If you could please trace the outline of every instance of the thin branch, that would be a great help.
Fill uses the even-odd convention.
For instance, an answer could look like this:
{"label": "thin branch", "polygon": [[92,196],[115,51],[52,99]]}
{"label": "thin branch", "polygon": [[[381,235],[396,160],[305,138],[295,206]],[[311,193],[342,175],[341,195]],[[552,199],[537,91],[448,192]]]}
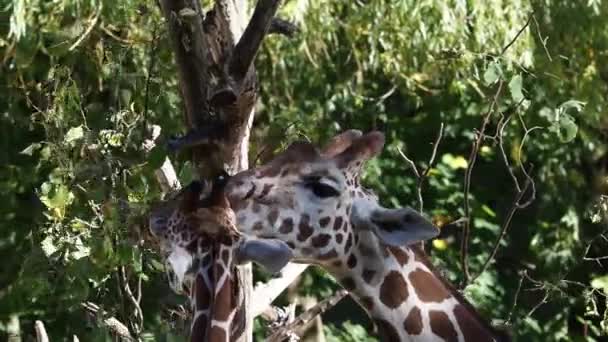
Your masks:
{"label": "thin branch", "polygon": [[37,342],[49,342],[48,334],[47,333],[44,325],[42,321],[36,319],[35,324],[36,338]]}
{"label": "thin branch", "polygon": [[504,46],[500,54],[502,56],[517,40],[521,35],[523,32],[529,25],[534,16],[532,15],[534,14],[530,14],[525,24],[524,25],[517,33],[508,44]]}
{"label": "thin branch", "polygon": [[114,317],[113,316],[107,317],[107,312],[98,305],[94,303],[90,302],[85,302],[80,305],[86,309],[88,313],[92,315],[95,319],[100,318],[99,322],[100,322],[113,333],[117,335],[122,339],[129,341],[136,341],[131,335],[127,326]]}
{"label": "thin branch", "polygon": [[91,32],[96,25],[98,21],[103,8],[103,1],[99,1],[99,6],[91,23],[84,33],[80,36],[78,40],[72,44],[69,48],[69,51],[72,51],[78,47]]}
{"label": "thin branch", "polygon": [[476,134],[476,138],[472,145],[471,152],[469,156],[467,168],[465,172],[464,195],[464,216],[466,219],[463,229],[460,254],[461,258],[460,262],[463,272],[463,281],[460,288],[464,288],[470,279],[470,275],[468,265],[468,246],[471,224],[469,195],[470,191],[471,176],[486,129],[491,117],[495,110],[500,96],[502,92],[504,82],[500,80],[496,91],[492,101],[483,119],[482,124],[479,130]]}
{"label": "thin branch", "polygon": [[153,73],[154,68],[156,61],[157,44],[158,34],[157,36],[158,27],[159,26],[155,25],[152,34],[152,41],[150,45],[150,49],[149,54],[150,58],[147,70],[147,75],[145,87],[144,103],[143,120],[143,135],[145,135],[147,131],[147,126],[148,122],[147,118],[149,102],[149,90]]}
{"label": "thin branch", "polygon": [[251,19],[239,41],[235,47],[231,58],[229,70],[231,75],[236,79],[242,79],[247,73],[254,60],[263,40],[271,25],[272,20],[278,8],[280,0],[258,0],[257,4]]}
{"label": "thin branch", "polygon": [[538,38],[541,43],[546,54],[550,62],[554,61],[553,60],[550,53],[549,53],[546,42],[547,42],[548,37],[547,39],[543,39],[541,35],[539,24],[534,14],[532,14],[532,17],[534,21],[537,33]]}
{"label": "thin branch", "polygon": [[[518,287],[515,294],[513,304],[510,311],[507,319],[505,323],[507,325],[511,325],[512,317],[513,314],[517,305],[518,299],[522,286],[524,278],[524,277],[523,273],[518,283]],[[525,270],[522,272],[526,272]]]}
{"label": "thin branch", "polygon": [[143,312],[139,303],[136,297],[133,293],[130,287],[128,279],[126,275],[126,270],[124,266],[119,267],[119,273],[122,280],[122,285],[127,298],[128,298],[132,305],[134,309],[133,310],[134,316],[132,320],[130,320],[133,330],[136,336],[141,332],[141,328],[143,324]]}
{"label": "thin branch", "polygon": [[335,305],[349,293],[345,290],[340,290],[331,296],[318,303],[298,316],[294,321],[274,332],[266,341],[275,342],[283,341],[283,339],[298,330],[298,328],[305,325],[317,316]]}
{"label": "thin branch", "polygon": [[518,191],[514,199],[507,215],[504,222],[501,227],[499,235],[495,242],[491,252],[487,259],[485,261],[479,273],[471,278],[470,282],[474,282],[480,275],[486,271],[492,261],[495,257],[500,245],[500,243],[504,238],[508,229],[509,228],[513,217],[516,212],[521,206],[520,202],[528,190],[530,184],[534,183],[532,179],[528,177],[525,182],[521,191]]}

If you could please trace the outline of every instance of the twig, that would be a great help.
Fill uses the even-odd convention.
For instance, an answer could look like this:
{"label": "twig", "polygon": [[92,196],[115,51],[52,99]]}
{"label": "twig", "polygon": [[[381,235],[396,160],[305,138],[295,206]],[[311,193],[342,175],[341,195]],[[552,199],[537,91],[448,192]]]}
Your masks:
{"label": "twig", "polygon": [[141,332],[141,328],[143,324],[143,312],[140,305],[139,301],[133,293],[130,287],[128,279],[126,275],[126,271],[124,266],[119,267],[119,273],[122,280],[122,285],[125,293],[127,297],[133,306],[133,311],[134,315],[133,320],[129,320],[132,326],[133,332],[137,335]]}
{"label": "twig", "polygon": [[318,303],[298,316],[294,321],[279,329],[270,336],[266,341],[273,342],[277,342],[282,341],[283,338],[296,331],[300,327],[306,324],[319,315],[335,305],[349,293],[345,290],[340,290],[331,296]]}
{"label": "twig", "polygon": [[84,33],[80,36],[78,40],[72,44],[69,48],[69,51],[72,51],[81,44],[84,40],[90,33],[97,23],[103,8],[103,1],[100,1],[95,15],[91,23]]}
{"label": "twig", "polygon": [[[520,202],[528,190],[529,186],[533,183],[532,179],[528,177],[521,191],[518,191],[513,201],[510,209],[500,230],[499,236],[496,240],[492,249],[491,253],[485,261],[479,273],[471,278],[470,282],[474,282],[480,275],[486,271],[489,266],[491,262],[495,257],[501,242],[504,238],[509,227],[510,227],[511,221],[514,215],[521,205]],[[527,203],[529,204],[532,202],[528,201]]]}
{"label": "twig", "polygon": [[[505,323],[507,325],[511,325],[512,316],[515,310],[520,292],[521,290],[524,278],[524,277],[523,273],[518,282],[518,287],[515,294],[513,304],[510,311],[507,319]],[[522,272],[526,272],[525,270]]]}
{"label": "twig", "polygon": [[36,338],[37,342],[49,342],[48,334],[47,333],[44,325],[42,321],[36,319],[35,324]]}
{"label": "twig", "polygon": [[419,206],[419,212],[423,212],[424,203],[423,200],[422,192],[425,180],[426,180],[430,171],[434,166],[438,148],[440,144],[443,137],[444,126],[443,121],[440,125],[439,132],[435,141],[433,145],[432,153],[429,160],[426,168],[421,172],[419,172],[414,162],[405,155],[401,149],[398,149],[398,151],[404,160],[409,164],[413,171],[417,179],[417,194]]}
{"label": "twig", "polygon": [[538,38],[541,43],[546,54],[550,62],[554,61],[553,60],[548,50],[546,42],[547,40],[542,38],[540,30],[539,24],[534,14],[532,14],[532,17],[535,23],[537,34]]}
{"label": "twig", "polygon": [[149,90],[152,76],[156,60],[156,54],[158,49],[156,47],[158,37],[157,34],[158,27],[159,26],[155,25],[152,34],[152,41],[150,45],[150,49],[149,54],[150,58],[147,70],[147,75],[145,89],[144,101],[143,122],[143,129],[142,136],[145,136],[147,131],[147,118],[149,102]]}
{"label": "twig", "polygon": [[251,19],[239,41],[236,45],[233,52],[229,67],[230,73],[235,79],[242,79],[247,73],[260,47],[264,37],[267,33],[280,2],[279,0],[258,0],[257,4]]}
{"label": "twig", "polygon": [[96,318],[101,318],[101,323],[111,331],[117,335],[122,339],[129,341],[136,341],[131,335],[127,326],[119,321],[119,320],[112,316],[106,318],[107,312],[106,312],[96,304],[91,302],[85,302],[80,304],[84,308],[92,315]]}
{"label": "twig", "polygon": [[470,208],[469,196],[470,190],[471,176],[486,129],[491,117],[494,112],[503,88],[504,81],[500,80],[496,91],[492,101],[483,119],[482,124],[479,130],[476,134],[476,138],[472,145],[471,152],[469,156],[467,168],[465,172],[464,195],[464,217],[466,218],[463,229],[460,254],[461,256],[461,265],[463,272],[463,281],[460,288],[464,288],[470,279],[470,275],[468,265],[468,244],[471,225]]}
{"label": "twig", "polygon": [[501,51],[500,55],[502,56],[516,41],[527,27],[529,26],[530,22],[533,18],[533,14],[530,14],[525,24],[524,25],[517,33],[507,45],[505,45]]}

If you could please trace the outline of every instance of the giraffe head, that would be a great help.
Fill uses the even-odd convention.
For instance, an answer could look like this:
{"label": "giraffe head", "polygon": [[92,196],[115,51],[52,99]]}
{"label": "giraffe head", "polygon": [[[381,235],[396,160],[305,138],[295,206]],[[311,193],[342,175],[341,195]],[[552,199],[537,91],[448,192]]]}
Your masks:
{"label": "giraffe head", "polygon": [[228,182],[225,192],[236,214],[239,229],[246,234],[283,240],[294,250],[294,261],[339,266],[351,265],[357,261],[348,258],[350,249],[358,243],[358,238],[374,241],[370,248],[379,249],[384,245],[393,246],[405,246],[434,237],[438,234],[438,229],[417,212],[409,207],[390,209],[383,207],[373,193],[360,185],[359,176],[364,163],[381,152],[384,144],[384,134],[377,132],[363,134],[359,131],[349,130],[335,137],[319,152],[311,143],[298,142],[293,144],[267,164],[235,175]]}
{"label": "giraffe head", "polygon": [[195,181],[171,199],[162,203],[151,211],[150,220],[150,230],[153,236],[159,241],[161,251],[164,255],[168,264],[169,279],[174,290],[182,292],[184,286],[189,287],[192,279],[186,279],[199,266],[194,261],[203,259],[211,241],[217,240],[223,244],[231,246],[230,260],[234,259],[237,264],[253,261],[261,265],[272,273],[278,272],[292,257],[292,252],[288,246],[280,240],[272,239],[252,239],[242,235],[236,230],[234,214],[222,192],[227,179],[220,176],[206,192],[202,183]]}

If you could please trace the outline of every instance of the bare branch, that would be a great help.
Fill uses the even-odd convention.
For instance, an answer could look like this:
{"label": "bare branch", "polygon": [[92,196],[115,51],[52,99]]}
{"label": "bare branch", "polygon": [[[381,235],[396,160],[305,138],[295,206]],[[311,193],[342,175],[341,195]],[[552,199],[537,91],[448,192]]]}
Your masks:
{"label": "bare branch", "polygon": [[131,335],[127,326],[114,317],[113,316],[107,317],[107,312],[106,312],[96,304],[91,302],[85,302],[80,305],[86,309],[88,313],[92,315],[96,320],[99,318],[101,323],[113,333],[122,339],[128,341],[136,341]]}
{"label": "bare branch", "polygon": [[490,254],[484,263],[479,273],[471,278],[470,282],[474,282],[480,275],[486,271],[489,266],[491,262],[495,257],[501,242],[504,238],[508,229],[509,228],[513,217],[517,210],[520,209],[520,202],[528,190],[529,187],[533,182],[532,178],[528,177],[525,182],[521,191],[518,191],[514,199],[503,224],[502,225],[500,231],[499,236],[495,242]]}
{"label": "bare branch", "polygon": [[239,41],[235,47],[231,58],[229,70],[231,75],[236,79],[240,79],[244,78],[254,60],[263,40],[271,25],[272,20],[278,8],[280,0],[258,0],[257,4],[251,19]]}
{"label": "bare branch", "polygon": [[282,269],[280,277],[271,279],[266,283],[259,284],[255,286],[252,297],[256,299],[252,303],[252,316],[255,317],[263,313],[271,304],[283,291],[286,288],[310,265],[302,264],[289,263]]}
{"label": "bare branch", "polygon": [[75,49],[85,40],[96,25],[103,9],[103,2],[99,2],[99,5],[95,14],[89,26],[85,31],[78,39],[78,40],[71,45],[68,50],[71,51]]}
{"label": "bare branch", "polygon": [[335,305],[349,293],[345,290],[340,290],[331,296],[318,303],[298,316],[294,321],[273,333],[266,341],[277,342],[282,341],[285,337],[294,332],[300,327],[305,325],[317,316]]}
{"label": "bare branch", "polygon": [[35,324],[36,338],[37,342],[49,342],[48,334],[47,333],[44,325],[42,321],[36,319]]}
{"label": "bare branch", "polygon": [[466,218],[463,229],[460,254],[461,258],[461,265],[463,272],[463,281],[460,288],[464,288],[470,279],[470,275],[468,265],[468,244],[471,225],[469,194],[470,190],[471,176],[486,129],[491,117],[495,110],[500,96],[502,92],[504,82],[500,80],[492,101],[484,117],[480,128],[478,132],[476,132],[476,138],[473,142],[471,149],[465,174],[464,193],[464,217]]}
{"label": "bare branch", "polygon": [[502,56],[517,40],[521,35],[525,29],[529,26],[530,22],[534,16],[532,15],[534,14],[530,14],[525,24],[524,25],[517,33],[507,45],[505,45],[501,51],[500,55]]}

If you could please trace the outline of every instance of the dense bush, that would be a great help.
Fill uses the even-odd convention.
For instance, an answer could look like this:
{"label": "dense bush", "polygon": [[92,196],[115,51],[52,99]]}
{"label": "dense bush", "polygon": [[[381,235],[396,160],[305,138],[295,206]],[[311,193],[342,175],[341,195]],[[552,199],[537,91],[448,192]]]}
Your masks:
{"label": "dense bush", "polygon": [[[516,212],[493,263],[464,290],[466,295],[483,314],[498,323],[509,323],[518,341],[597,340],[608,332],[608,280],[601,257],[605,256],[608,203],[608,102],[608,28],[604,22],[608,5],[600,1],[342,1],[318,2],[287,0],[281,11],[300,26],[302,32],[291,40],[269,38],[256,62],[262,91],[252,138],[252,156],[303,137],[319,142],[346,128],[379,129],[387,133],[387,146],[383,154],[368,166],[365,181],[387,205],[417,206],[417,179],[400,151],[425,170],[442,122],[445,132],[423,191],[424,209],[442,229],[442,235],[428,247],[434,261],[456,285],[465,279],[459,257],[462,223],[465,179],[471,147],[486,113],[490,113],[470,184],[471,236],[468,254],[471,275],[477,275],[490,254],[517,193],[496,133],[504,122],[504,155],[522,187],[528,169],[537,191],[533,204]],[[3,201],[0,224],[0,339],[20,325],[23,335],[32,335],[34,319],[44,321],[53,340],[77,335],[83,340],[104,340],[108,333],[93,323],[83,324],[83,301],[95,302],[145,337],[163,339],[181,328],[177,309],[183,301],[168,290],[160,257],[141,241],[142,220],[149,204],[160,196],[153,172],[166,153],[160,147],[147,152],[145,141],[157,127],[162,128],[160,141],[182,130],[182,113],[176,72],[166,30],[157,6],[151,1],[72,1],[15,0],[0,3],[0,142],[0,191]],[[338,286],[322,272],[314,269],[304,276],[299,292],[323,297]],[[359,341],[368,333],[356,324],[370,324],[359,318],[345,331],[331,325],[324,330],[330,340]],[[185,156],[173,156],[182,182],[192,178]],[[142,319],[136,315],[126,287],[141,295]],[[495,99],[496,112],[487,112]]]}

